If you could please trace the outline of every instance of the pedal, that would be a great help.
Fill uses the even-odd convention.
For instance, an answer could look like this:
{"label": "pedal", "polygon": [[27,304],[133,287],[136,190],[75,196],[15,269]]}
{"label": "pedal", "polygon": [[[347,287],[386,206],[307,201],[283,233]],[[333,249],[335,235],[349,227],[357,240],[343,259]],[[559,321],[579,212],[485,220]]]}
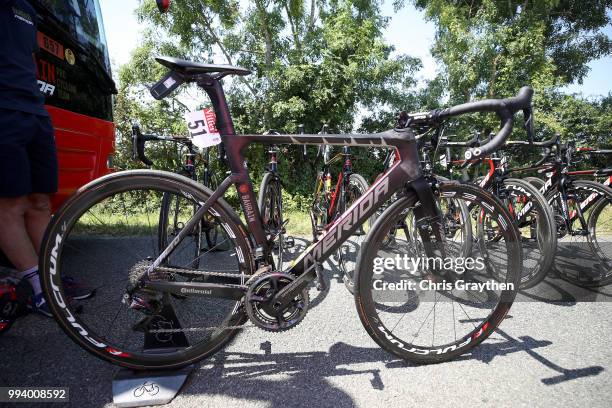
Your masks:
{"label": "pedal", "polygon": [[287,249],[292,248],[295,244],[294,237],[290,236],[288,236],[284,238],[283,245],[283,249]]}
{"label": "pedal", "polygon": [[322,271],[322,266],[319,262],[315,262],[315,272],[317,277],[316,282],[316,287],[318,291],[326,291],[328,287],[326,280],[324,278]]}

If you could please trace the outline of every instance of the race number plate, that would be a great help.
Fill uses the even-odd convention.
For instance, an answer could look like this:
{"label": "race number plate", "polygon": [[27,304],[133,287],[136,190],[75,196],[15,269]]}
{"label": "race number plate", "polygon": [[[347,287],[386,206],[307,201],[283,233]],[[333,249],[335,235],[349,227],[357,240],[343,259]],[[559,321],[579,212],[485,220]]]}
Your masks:
{"label": "race number plate", "polygon": [[185,114],[185,119],[194,145],[200,148],[204,148],[216,145],[221,143],[220,135],[216,127],[216,117],[214,112],[211,108],[207,108],[194,112],[189,112]]}

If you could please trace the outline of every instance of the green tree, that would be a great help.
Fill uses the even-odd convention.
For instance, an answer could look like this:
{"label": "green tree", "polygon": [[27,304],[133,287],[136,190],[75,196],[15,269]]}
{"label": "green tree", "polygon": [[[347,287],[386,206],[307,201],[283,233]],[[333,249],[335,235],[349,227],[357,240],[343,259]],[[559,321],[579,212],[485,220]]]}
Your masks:
{"label": "green tree", "polygon": [[[176,124],[185,109],[185,96],[194,90],[182,91],[165,101],[153,102],[146,94],[146,87],[162,76],[165,70],[153,61],[154,55],[171,55],[197,61],[238,65],[252,70],[253,74],[243,78],[230,78],[224,83],[236,130],[240,133],[258,133],[270,129],[286,132],[295,132],[298,124],[304,124],[308,132],[316,132],[325,123],[334,131],[351,132],[358,117],[372,130],[386,129],[395,113],[402,109],[415,109],[418,101],[414,86],[414,75],[421,65],[419,60],[405,55],[393,55],[393,48],[384,42],[382,31],[388,21],[381,15],[380,2],[348,1],[258,0],[253,2],[193,0],[173,3],[170,13],[162,15],[156,11],[153,2],[144,0],[138,10],[138,17],[147,26],[142,44],[135,50],[132,61],[120,70],[120,99],[124,97],[124,106],[144,121],[152,120],[155,128],[177,131]],[[299,193],[310,193],[314,172],[314,148],[310,149],[309,166],[303,166],[302,149],[290,148],[281,162],[281,171],[285,173],[287,185]],[[260,175],[266,160],[263,146],[253,145],[247,156],[255,176]],[[378,170],[366,159],[368,152],[357,152],[359,165],[363,165],[368,176]],[[123,132],[127,121],[118,126]],[[201,98],[203,94],[195,92],[195,96]]]}
{"label": "green tree", "polygon": [[611,0],[543,0],[539,1],[513,0],[474,0],[468,1],[414,0],[416,7],[425,10],[427,17],[436,23],[436,40],[431,52],[442,65],[442,74],[446,80],[451,101],[465,101],[474,96],[504,96],[514,93],[519,86],[528,83],[539,89],[546,89],[574,82],[581,83],[588,72],[588,62],[611,53],[612,41],[600,30],[611,22],[607,13],[612,5]]}
{"label": "green tree", "polygon": [[[612,4],[611,0],[543,0],[539,1],[519,0],[413,0],[416,7],[425,11],[426,17],[436,24],[436,38],[431,51],[439,64],[439,75],[433,83],[439,88],[442,83],[449,105],[486,97],[506,97],[514,95],[522,85],[530,85],[536,90],[535,99],[537,130],[544,135],[559,131],[565,137],[596,129],[562,119],[571,112],[592,115],[587,121],[602,123],[610,128],[610,118],[603,110],[603,105],[574,96],[562,96],[558,90],[568,83],[581,83],[588,72],[588,62],[611,53],[612,42],[602,30],[611,21],[608,13]],[[478,122],[477,130],[487,133],[496,129],[497,121],[490,115]],[[471,118],[459,121],[459,132],[467,138],[467,122],[474,122]],[[396,7],[405,6],[405,1],[395,1]],[[590,139],[602,139],[601,135],[593,134]]]}

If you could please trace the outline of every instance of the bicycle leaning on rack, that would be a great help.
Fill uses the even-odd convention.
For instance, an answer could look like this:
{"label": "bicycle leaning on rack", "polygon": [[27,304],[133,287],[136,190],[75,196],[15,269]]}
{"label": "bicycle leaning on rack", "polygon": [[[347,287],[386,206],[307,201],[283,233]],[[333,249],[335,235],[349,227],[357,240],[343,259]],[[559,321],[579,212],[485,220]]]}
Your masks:
{"label": "bicycle leaning on rack", "polygon": [[[364,177],[354,171],[352,166],[350,146],[342,146],[342,151],[331,157],[331,144],[319,145],[317,156],[323,156],[323,165],[316,178],[313,202],[310,209],[310,213],[314,242],[318,241],[327,228],[335,222],[356,200],[368,190],[369,186]],[[347,260],[349,251],[347,246],[338,248],[335,257],[341,271],[346,275],[348,271]],[[338,174],[335,184],[331,172],[333,166],[340,162],[342,167]],[[364,227],[360,226],[354,234],[361,236],[365,235]],[[319,135],[328,135],[328,126],[324,125]]]}
{"label": "bicycle leaning on rack", "polygon": [[[269,162],[260,184],[257,203],[261,213],[262,220],[268,239],[268,245],[271,246],[273,258],[270,259],[270,264],[277,270],[283,270],[283,254],[286,249],[293,247],[294,243],[294,239],[290,236],[286,236],[286,226],[290,220],[284,220],[283,207],[283,199],[282,195],[283,187],[282,179],[278,170],[278,155],[280,148],[276,145],[268,145]],[[263,134],[279,134],[277,131],[269,130]]]}
{"label": "bicycle leaning on rack", "polygon": [[[524,257],[521,278],[521,289],[532,288],[544,279],[553,265],[557,244],[556,228],[553,213],[545,198],[536,187],[526,181],[511,177],[512,171],[508,163],[508,152],[513,150],[514,143],[508,141],[503,148],[480,160],[466,161],[462,160],[454,161],[450,158],[450,148],[458,148],[462,149],[479,146],[481,142],[477,136],[473,139],[465,142],[457,141],[449,141],[447,137],[440,138],[439,146],[446,149],[447,163],[452,167],[458,167],[465,171],[470,167],[482,163],[488,167],[486,174],[481,178],[474,180],[479,186],[491,192],[503,201],[512,215],[521,233]],[[477,242],[481,251],[486,253],[486,242],[494,240],[496,233],[491,226],[479,220],[476,224]],[[540,142],[526,142],[526,146],[539,146]],[[474,206],[470,204],[468,211]],[[471,217],[477,221],[477,216]]]}
{"label": "bicycle leaning on rack", "polygon": [[[218,185],[218,178],[210,167],[210,148],[205,148],[200,154],[189,137],[175,136],[164,136],[142,133],[138,124],[132,124],[132,158],[152,167],[153,163],[145,154],[145,146],[147,142],[169,142],[175,144],[185,152],[181,156],[183,162],[175,172],[214,190]],[[183,240],[181,250],[174,251],[173,256],[181,256],[183,260],[172,260],[176,264],[186,261],[192,268],[197,268],[203,252],[212,250],[221,251],[228,249],[227,237],[220,226],[211,217],[205,216],[188,234],[189,239]],[[158,234],[158,250],[163,250],[184,227],[186,219],[196,211],[196,206],[192,204],[193,212],[184,212],[184,204],[181,198],[170,194],[163,194],[159,213]],[[218,156],[223,157],[221,150]],[[198,170],[202,167],[201,174]]]}
{"label": "bicycle leaning on rack", "polygon": [[[384,349],[401,358],[419,363],[442,362],[463,354],[487,338],[504,319],[516,295],[520,277],[521,258],[520,237],[508,211],[497,198],[477,186],[443,183],[433,185],[423,178],[417,147],[417,138],[409,126],[372,134],[302,134],[236,135],[220,80],[227,75],[248,75],[248,70],[230,66],[201,64],[163,56],[156,60],[171,70],[150,92],[161,99],[185,82],[195,83],[210,96],[231,173],[214,191],[186,177],[164,171],[134,170],[110,174],[83,187],[61,207],[49,226],[42,247],[40,268],[43,286],[52,311],[60,326],[78,345],[106,361],[136,369],[181,367],[211,355],[224,346],[240,329],[252,326],[272,333],[292,329],[304,319],[309,309],[309,284],[320,278],[314,265],[327,259],[382,205],[397,191],[401,197],[388,207],[371,228],[359,254],[355,274],[355,301],[357,312],[366,331]],[[400,159],[324,231],[323,235],[300,255],[284,273],[269,266],[269,246],[243,156],[244,148],[254,142],[273,144],[331,144],[339,146],[391,146],[397,148]],[[391,255],[381,243],[400,218],[411,217],[415,223],[417,235],[402,238],[407,246],[432,259],[444,259],[449,244],[445,239],[445,219],[439,216],[438,197],[448,197],[458,202],[478,202],[484,215],[500,226],[497,257],[507,266],[492,275],[473,267],[459,271],[444,261],[407,269],[402,265],[381,270],[380,265],[404,252]],[[479,101],[410,116],[410,121],[435,124],[452,117],[473,112],[495,112],[502,123],[498,134],[488,143],[467,153],[476,158],[490,153],[503,144],[513,128],[515,113],[522,111],[530,124],[532,90],[525,86],[515,98]],[[170,263],[167,259],[205,216],[213,217],[224,230],[232,247],[227,251],[202,254],[198,268]],[[181,197],[188,203],[179,209],[193,215],[163,251],[151,244],[146,228],[128,228],[124,223],[148,223],[141,215],[158,211],[163,194]],[[69,274],[98,288],[97,294],[78,315],[65,300],[60,274]],[[142,350],[142,338],[148,333],[180,333],[187,342],[186,346],[168,347],[153,353]],[[233,184],[236,189],[247,227],[222,197]],[[177,325],[151,325],[161,310],[171,310]],[[119,216],[121,197],[130,203],[124,215]],[[394,290],[396,284],[407,285],[408,289]]]}
{"label": "bicycle leaning on rack", "polygon": [[[596,260],[587,274],[586,270],[570,271],[563,269],[559,271],[563,278],[579,286],[591,287],[604,286],[612,283],[612,190],[607,184],[611,177],[609,169],[570,172],[570,167],[580,159],[581,154],[597,154],[608,155],[612,153],[610,150],[590,150],[577,148],[574,141],[562,143],[557,134],[550,139],[536,144],[543,151],[541,159],[532,166],[513,169],[514,172],[537,171],[548,175],[545,182],[539,183],[539,179],[527,178],[531,183],[540,186],[540,191],[546,198],[553,210],[557,235],[562,245],[574,254]],[[577,180],[573,177],[586,174],[607,177],[604,183],[588,180]],[[510,145],[527,147],[523,141],[511,141]]]}

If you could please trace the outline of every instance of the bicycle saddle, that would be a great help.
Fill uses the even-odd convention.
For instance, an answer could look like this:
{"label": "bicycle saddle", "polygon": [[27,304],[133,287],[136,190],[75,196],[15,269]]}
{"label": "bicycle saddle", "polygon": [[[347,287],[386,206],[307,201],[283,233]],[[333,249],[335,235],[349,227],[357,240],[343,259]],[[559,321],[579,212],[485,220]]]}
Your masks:
{"label": "bicycle saddle", "polygon": [[184,74],[218,73],[223,73],[227,75],[247,75],[251,73],[249,70],[239,67],[227,65],[204,64],[171,57],[160,56],[162,57],[155,57],[156,61],[174,71]]}

